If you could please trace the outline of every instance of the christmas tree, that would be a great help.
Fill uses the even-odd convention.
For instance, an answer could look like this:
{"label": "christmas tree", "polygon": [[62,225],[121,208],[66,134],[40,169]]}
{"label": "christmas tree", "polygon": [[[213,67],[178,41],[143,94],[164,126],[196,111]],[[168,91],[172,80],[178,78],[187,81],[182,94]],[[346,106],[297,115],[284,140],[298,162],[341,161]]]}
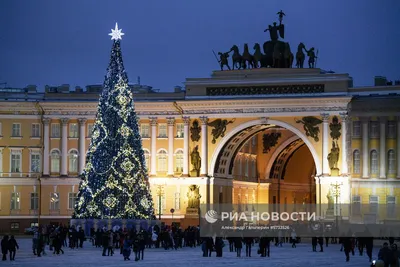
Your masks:
{"label": "christmas tree", "polygon": [[154,219],[153,203],[149,188],[147,172],[141,138],[139,133],[138,120],[134,107],[133,95],[128,85],[128,78],[123,65],[120,40],[123,34],[117,25],[111,34],[113,42],[110,62],[99,102],[96,119],[93,127],[91,140],[86,159],[86,166],[83,172],[73,218],[78,219]]}

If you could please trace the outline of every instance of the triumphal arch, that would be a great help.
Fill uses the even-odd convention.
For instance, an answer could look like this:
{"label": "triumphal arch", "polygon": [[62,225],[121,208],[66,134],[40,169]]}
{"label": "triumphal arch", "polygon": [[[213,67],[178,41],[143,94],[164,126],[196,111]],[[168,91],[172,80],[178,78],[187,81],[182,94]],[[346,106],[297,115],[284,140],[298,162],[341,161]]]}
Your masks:
{"label": "triumphal arch", "polygon": [[[340,201],[348,204],[350,200],[350,188],[348,172],[348,156],[349,146],[347,130],[347,107],[351,99],[348,93],[349,76],[345,74],[327,74],[318,69],[276,69],[271,68],[233,71],[215,71],[210,78],[186,79],[186,100],[173,102],[175,107],[185,119],[196,125],[200,120],[202,134],[199,140],[191,139],[189,144],[191,155],[198,153],[201,160],[199,175],[201,180],[200,193],[202,203],[232,203],[246,205],[260,203],[295,204],[328,203],[332,184],[340,183],[341,187]],[[197,157],[192,157],[192,168],[196,165],[194,161]]]}

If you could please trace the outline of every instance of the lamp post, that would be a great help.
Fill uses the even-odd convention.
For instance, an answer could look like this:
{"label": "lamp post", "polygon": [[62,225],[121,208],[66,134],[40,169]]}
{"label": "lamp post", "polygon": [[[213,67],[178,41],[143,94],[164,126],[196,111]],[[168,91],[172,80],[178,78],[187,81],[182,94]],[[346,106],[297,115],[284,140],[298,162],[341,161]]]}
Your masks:
{"label": "lamp post", "polygon": [[158,204],[159,220],[161,220],[162,210],[162,197],[164,194],[164,186],[162,185],[157,185],[157,193],[159,205]]}
{"label": "lamp post", "polygon": [[339,198],[341,194],[340,190],[342,185],[342,183],[335,182],[337,183],[331,183],[332,193],[335,198],[335,204],[336,210],[335,214],[336,222],[336,229],[338,229],[338,225],[339,209]]}

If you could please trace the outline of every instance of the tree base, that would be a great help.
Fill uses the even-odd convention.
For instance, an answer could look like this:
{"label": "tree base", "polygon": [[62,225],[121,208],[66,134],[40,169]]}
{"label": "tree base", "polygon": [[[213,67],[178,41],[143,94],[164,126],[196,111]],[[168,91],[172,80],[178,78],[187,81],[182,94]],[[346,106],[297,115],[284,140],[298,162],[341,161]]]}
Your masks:
{"label": "tree base", "polygon": [[138,231],[142,229],[146,230],[153,226],[157,225],[160,227],[162,221],[154,220],[146,220],[124,219],[71,219],[70,226],[81,227],[83,228],[85,233],[88,234],[90,233],[90,229],[93,228],[96,230],[105,228],[106,230],[127,229],[135,229]]}

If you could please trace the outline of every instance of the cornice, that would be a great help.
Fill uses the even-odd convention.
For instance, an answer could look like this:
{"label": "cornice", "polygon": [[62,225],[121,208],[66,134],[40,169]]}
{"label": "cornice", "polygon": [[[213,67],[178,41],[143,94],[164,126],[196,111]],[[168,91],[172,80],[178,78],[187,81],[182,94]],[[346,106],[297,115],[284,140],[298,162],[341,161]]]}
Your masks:
{"label": "cornice", "polygon": [[[310,98],[271,99],[262,99],[210,100],[180,101],[176,103],[182,108],[184,114],[213,114],[217,115],[226,114],[281,113],[306,112],[337,111],[345,111],[349,102],[351,101],[351,97],[344,96],[342,97]],[[39,104],[44,110],[45,116],[54,117],[72,116],[79,117],[92,117],[96,115],[98,103],[88,102],[80,102],[76,103],[72,102],[47,102]],[[156,102],[141,102],[135,103],[136,111],[138,116],[181,116],[174,106],[174,101],[162,103]],[[22,110],[27,110],[23,113],[5,114],[0,115],[1,116],[20,116],[38,115],[37,109],[30,103],[26,103],[22,105]],[[9,113],[10,110],[20,110],[20,103],[16,102],[10,102],[5,106],[0,108],[0,113]]]}

